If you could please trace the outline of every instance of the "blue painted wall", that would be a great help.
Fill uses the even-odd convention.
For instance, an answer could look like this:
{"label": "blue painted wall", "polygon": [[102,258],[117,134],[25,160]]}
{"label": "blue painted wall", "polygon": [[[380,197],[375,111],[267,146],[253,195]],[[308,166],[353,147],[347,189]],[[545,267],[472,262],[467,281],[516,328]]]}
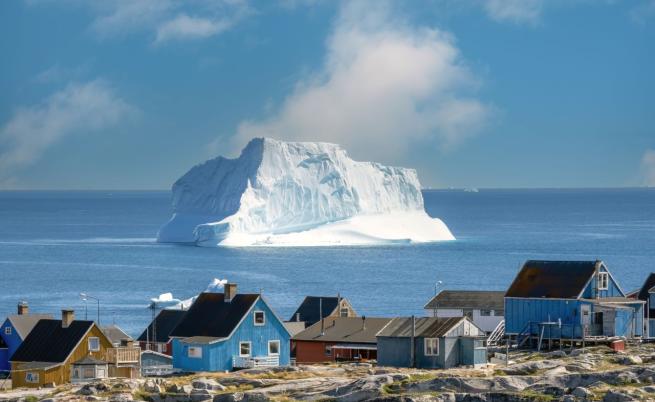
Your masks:
{"label": "blue painted wall", "polygon": [[[7,346],[6,352],[3,357],[3,353],[0,353],[0,370],[4,369],[1,367],[6,367],[10,365],[9,360],[19,347],[23,341],[9,319],[6,319],[0,327],[0,336],[4,341]],[[5,334],[6,328],[10,328],[11,332],[10,334]]]}
{"label": "blue painted wall", "polygon": [[[598,293],[598,297],[602,298],[609,297],[623,297],[625,296],[621,290],[618,285],[613,279],[611,275],[609,276],[608,289],[606,290],[597,290],[597,275],[594,275],[593,279],[589,283],[583,292],[582,297],[588,299],[592,299],[596,298],[596,293]],[[610,273],[603,265],[599,271]]]}
{"label": "blue painted wall", "polygon": [[517,334],[523,331],[528,322],[539,322],[550,321],[554,322],[561,318],[563,324],[580,324],[580,306],[582,302],[578,300],[542,299],[533,299],[505,298],[505,307],[506,333],[511,334]]}
{"label": "blue painted wall", "polygon": [[[229,371],[233,369],[233,357],[239,357],[239,343],[245,341],[251,342],[251,357],[268,356],[268,340],[280,340],[280,353],[279,357],[280,365],[290,365],[290,337],[282,322],[278,320],[265,302],[260,298],[237,329],[230,339],[212,344],[206,345],[196,345],[183,343],[180,339],[173,339],[173,367],[188,371]],[[265,326],[254,326],[254,311],[265,311]],[[188,358],[188,347],[202,347],[202,358]]]}
{"label": "blue painted wall", "polygon": [[648,327],[649,333],[649,337],[654,338],[655,338],[655,319],[649,319],[649,329]]}
{"label": "blue painted wall", "polygon": [[0,348],[0,372],[7,371],[11,370],[10,369],[8,350],[7,348]]}

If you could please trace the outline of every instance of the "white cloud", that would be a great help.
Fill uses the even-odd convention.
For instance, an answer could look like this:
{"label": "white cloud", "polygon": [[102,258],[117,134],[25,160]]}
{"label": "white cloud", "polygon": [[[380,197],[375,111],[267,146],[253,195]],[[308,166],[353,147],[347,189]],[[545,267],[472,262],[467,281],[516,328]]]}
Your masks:
{"label": "white cloud", "polygon": [[489,17],[497,21],[508,21],[516,23],[527,23],[534,24],[538,22],[543,8],[543,0],[483,0],[484,8]]}
{"label": "white cloud", "polygon": [[440,30],[411,26],[400,20],[388,3],[375,2],[375,7],[365,2],[345,2],[327,44],[327,53],[323,69],[312,77],[300,81],[273,116],[263,121],[244,121],[238,127],[237,134],[232,138],[234,148],[239,148],[252,137],[269,136],[287,140],[339,142],[356,155],[371,158],[392,158],[401,155],[416,143],[439,143],[446,146],[451,146],[476,133],[486,122],[490,114],[490,108],[475,98],[465,94],[477,86],[478,82],[465,65],[451,35]]}
{"label": "white cloud", "polygon": [[86,133],[112,126],[131,113],[134,109],[115,94],[108,84],[100,80],[90,82],[71,84],[50,96],[38,105],[18,109],[9,120],[0,129],[0,176],[9,176],[15,169],[32,164],[52,145],[66,136],[75,133]]}
{"label": "white cloud", "polygon": [[643,177],[643,184],[647,186],[655,186],[655,150],[649,148],[644,154],[641,162]]}
{"label": "white cloud", "polygon": [[176,39],[180,40],[185,39],[190,39],[203,38],[218,34],[230,28],[232,24],[227,20],[215,21],[210,19],[191,17],[185,14],[181,14],[173,19],[162,23],[157,29],[155,43],[161,43],[167,41]]}

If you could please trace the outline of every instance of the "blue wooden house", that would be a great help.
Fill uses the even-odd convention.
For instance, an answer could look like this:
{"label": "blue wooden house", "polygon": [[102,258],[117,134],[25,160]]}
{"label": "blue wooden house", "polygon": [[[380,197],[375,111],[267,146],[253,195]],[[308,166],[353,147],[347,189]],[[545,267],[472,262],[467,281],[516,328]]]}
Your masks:
{"label": "blue wooden house", "polygon": [[464,365],[477,366],[487,364],[487,350],[484,344],[485,340],[485,332],[466,317],[451,317],[447,318],[439,317],[404,317],[395,318],[381,330],[377,333],[377,357],[379,366],[410,367],[427,369],[448,368]]}
{"label": "blue wooden house", "polygon": [[655,338],[655,273],[650,273],[641,287],[628,296],[633,297],[646,303],[644,310],[644,332],[648,338]]}
{"label": "blue wooden house", "polygon": [[10,359],[40,319],[51,319],[52,315],[42,314],[29,314],[29,308],[26,302],[18,303],[17,314],[8,316],[0,327],[0,372],[11,370],[10,363]]}
{"label": "blue wooden house", "polygon": [[236,284],[226,284],[224,293],[203,293],[199,295],[178,325],[171,333],[173,349],[173,368],[191,372],[204,371],[228,371],[234,369],[267,366],[290,365],[290,336],[282,321],[276,315],[260,294],[237,294]]}
{"label": "blue wooden house", "polygon": [[614,277],[602,261],[526,261],[505,295],[505,334],[520,338],[519,342],[531,339],[545,339],[579,340],[584,339],[605,339],[615,337],[635,338],[643,335],[644,301],[627,298]]}

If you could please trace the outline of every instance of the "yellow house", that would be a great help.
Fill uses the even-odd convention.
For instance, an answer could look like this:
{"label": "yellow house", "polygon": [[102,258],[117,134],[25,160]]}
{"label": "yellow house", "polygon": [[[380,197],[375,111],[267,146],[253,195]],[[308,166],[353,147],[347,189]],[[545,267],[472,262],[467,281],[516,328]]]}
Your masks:
{"label": "yellow house", "polygon": [[12,387],[39,387],[49,384],[57,385],[72,382],[81,382],[113,376],[128,377],[136,377],[139,373],[139,348],[128,345],[116,348],[93,321],[75,320],[73,310],[62,310],[62,320],[43,319],[38,322],[11,359]]}

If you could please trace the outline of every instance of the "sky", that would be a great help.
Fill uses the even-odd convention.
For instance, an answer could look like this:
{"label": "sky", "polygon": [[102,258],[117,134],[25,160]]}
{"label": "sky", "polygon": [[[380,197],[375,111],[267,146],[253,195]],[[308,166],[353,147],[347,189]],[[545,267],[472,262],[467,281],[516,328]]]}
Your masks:
{"label": "sky", "polygon": [[192,0],[185,2],[170,0],[9,0],[0,2],[0,189],[166,189],[193,165],[220,155],[235,157],[251,138],[265,136],[284,140],[339,142],[353,158],[417,169],[424,188],[502,188],[655,186],[655,0],[365,0],[361,1],[313,0]]}

